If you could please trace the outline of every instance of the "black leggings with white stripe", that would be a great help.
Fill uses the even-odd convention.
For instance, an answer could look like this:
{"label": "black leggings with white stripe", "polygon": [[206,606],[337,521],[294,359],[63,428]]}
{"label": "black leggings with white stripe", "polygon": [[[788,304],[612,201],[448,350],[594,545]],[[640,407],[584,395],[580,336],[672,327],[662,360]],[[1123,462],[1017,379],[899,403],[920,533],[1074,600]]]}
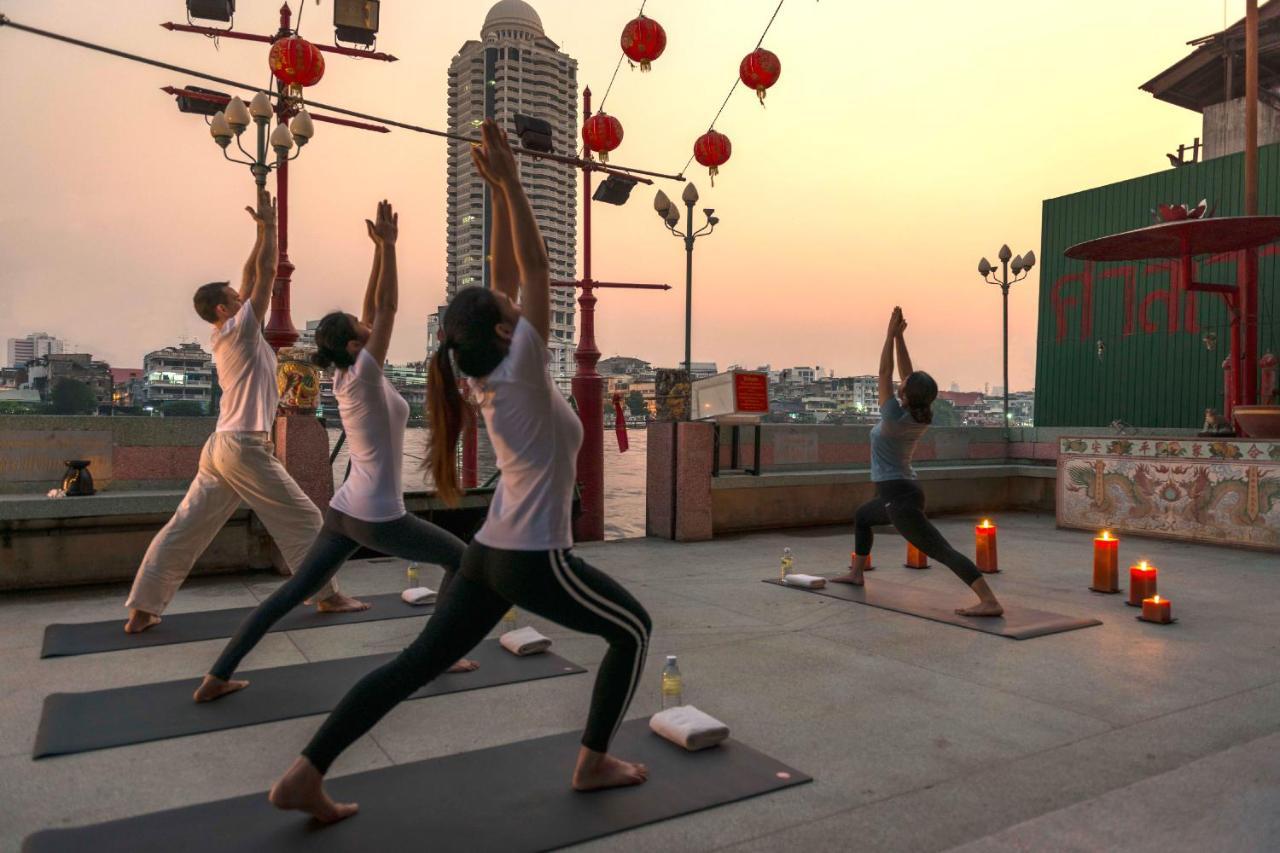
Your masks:
{"label": "black leggings with white stripe", "polygon": [[643,670],[651,628],[650,618],[640,603],[617,582],[567,551],[514,551],[494,549],[472,541],[464,554],[461,568],[418,638],[393,660],[363,677],[347,694],[301,753],[324,774],[338,754],[371,728],[397,704],[435,678],[482,640],[512,604],[576,631],[602,636],[610,646],[599,667],[582,743],[589,749],[605,753],[631,701]]}

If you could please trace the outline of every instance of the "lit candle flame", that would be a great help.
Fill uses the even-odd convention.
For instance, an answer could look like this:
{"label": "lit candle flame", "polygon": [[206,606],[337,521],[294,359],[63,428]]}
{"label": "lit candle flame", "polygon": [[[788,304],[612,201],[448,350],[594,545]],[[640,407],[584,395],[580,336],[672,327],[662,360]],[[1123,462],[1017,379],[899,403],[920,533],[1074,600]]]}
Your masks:
{"label": "lit candle flame", "polygon": [[1142,571],[1149,571],[1150,569],[1146,560],[1141,560],[1139,566]]}
{"label": "lit candle flame", "polygon": [[984,528],[990,528],[994,526],[989,519],[982,519],[980,526]]}
{"label": "lit candle flame", "polygon": [[1109,530],[1104,530],[1101,534],[1100,538],[1105,541],[1110,541],[1112,538]]}
{"label": "lit candle flame", "polygon": [[1157,604],[1160,603],[1161,599],[1159,595],[1158,594],[1154,596],[1153,595],[1152,601]]}

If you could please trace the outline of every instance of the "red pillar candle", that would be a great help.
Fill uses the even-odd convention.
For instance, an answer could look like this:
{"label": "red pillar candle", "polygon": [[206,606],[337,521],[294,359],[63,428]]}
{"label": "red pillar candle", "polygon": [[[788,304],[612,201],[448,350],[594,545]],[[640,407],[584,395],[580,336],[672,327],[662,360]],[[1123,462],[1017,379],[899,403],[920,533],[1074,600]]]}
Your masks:
{"label": "red pillar candle", "polygon": [[976,566],[982,573],[995,573],[999,572],[997,553],[997,529],[995,524],[988,519],[984,519],[975,527],[976,543]]}
{"label": "red pillar candle", "polygon": [[1158,572],[1156,567],[1143,560],[1138,564],[1130,567],[1129,594],[1127,602],[1130,606],[1140,607],[1146,598],[1156,595],[1157,589],[1157,578]]}
{"label": "red pillar candle", "polygon": [[[870,571],[874,570],[874,566],[871,563],[871,555],[867,554],[867,564],[863,571]],[[851,552],[850,559],[850,564],[849,568],[852,569],[856,562],[858,556],[855,552]]]}
{"label": "red pillar candle", "polygon": [[1165,624],[1172,622],[1170,600],[1157,595],[1143,599],[1141,620],[1150,622]]}
{"label": "red pillar candle", "polygon": [[929,568],[929,564],[927,555],[908,542],[905,566],[914,569],[925,569]]}
{"label": "red pillar candle", "polygon": [[1090,589],[1097,592],[1112,593],[1119,592],[1118,581],[1118,548],[1119,540],[1111,535],[1109,531],[1104,531],[1094,541],[1093,581]]}

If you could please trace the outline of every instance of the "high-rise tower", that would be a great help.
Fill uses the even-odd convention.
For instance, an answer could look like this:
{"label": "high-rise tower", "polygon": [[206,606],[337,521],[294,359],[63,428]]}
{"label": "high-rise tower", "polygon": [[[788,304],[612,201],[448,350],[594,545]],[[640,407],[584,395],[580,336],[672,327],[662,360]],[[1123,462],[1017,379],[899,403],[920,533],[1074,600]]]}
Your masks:
{"label": "high-rise tower", "polygon": [[[474,137],[483,118],[493,117],[516,145],[516,114],[542,119],[551,124],[554,152],[571,155],[576,151],[578,134],[577,63],[545,35],[538,13],[524,0],[500,0],[486,15],[479,41],[466,41],[450,64],[448,114],[450,132]],[[486,258],[492,208],[484,182],[474,170],[467,143],[450,142],[448,155],[447,294],[450,301],[460,288],[490,284]],[[520,158],[522,178],[549,253],[553,280],[576,279],[576,229],[577,173],[572,167],[551,161]],[[576,292],[568,287],[552,290],[551,374],[566,392],[572,372]],[[438,316],[429,321],[429,350],[434,352]]]}

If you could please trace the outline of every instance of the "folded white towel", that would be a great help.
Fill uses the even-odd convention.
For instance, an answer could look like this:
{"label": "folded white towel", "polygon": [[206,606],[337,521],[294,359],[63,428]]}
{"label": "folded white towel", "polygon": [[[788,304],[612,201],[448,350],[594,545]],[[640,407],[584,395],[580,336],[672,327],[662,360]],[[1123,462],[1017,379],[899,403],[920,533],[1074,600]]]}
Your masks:
{"label": "folded white towel", "polygon": [[805,574],[789,574],[784,577],[784,584],[813,589],[817,589],[825,587],[827,580],[823,577]]}
{"label": "folded white towel", "polygon": [[696,751],[717,745],[729,736],[729,729],[727,725],[690,705],[684,705],[664,710],[655,714],[649,719],[652,731],[689,751]]}
{"label": "folded white towel", "polygon": [[411,605],[426,605],[435,603],[437,596],[436,591],[426,587],[413,587],[404,590],[401,595],[403,601]]}
{"label": "folded white towel", "polygon": [[553,642],[530,626],[506,632],[499,639],[501,645],[510,652],[518,656],[526,656],[545,652]]}

